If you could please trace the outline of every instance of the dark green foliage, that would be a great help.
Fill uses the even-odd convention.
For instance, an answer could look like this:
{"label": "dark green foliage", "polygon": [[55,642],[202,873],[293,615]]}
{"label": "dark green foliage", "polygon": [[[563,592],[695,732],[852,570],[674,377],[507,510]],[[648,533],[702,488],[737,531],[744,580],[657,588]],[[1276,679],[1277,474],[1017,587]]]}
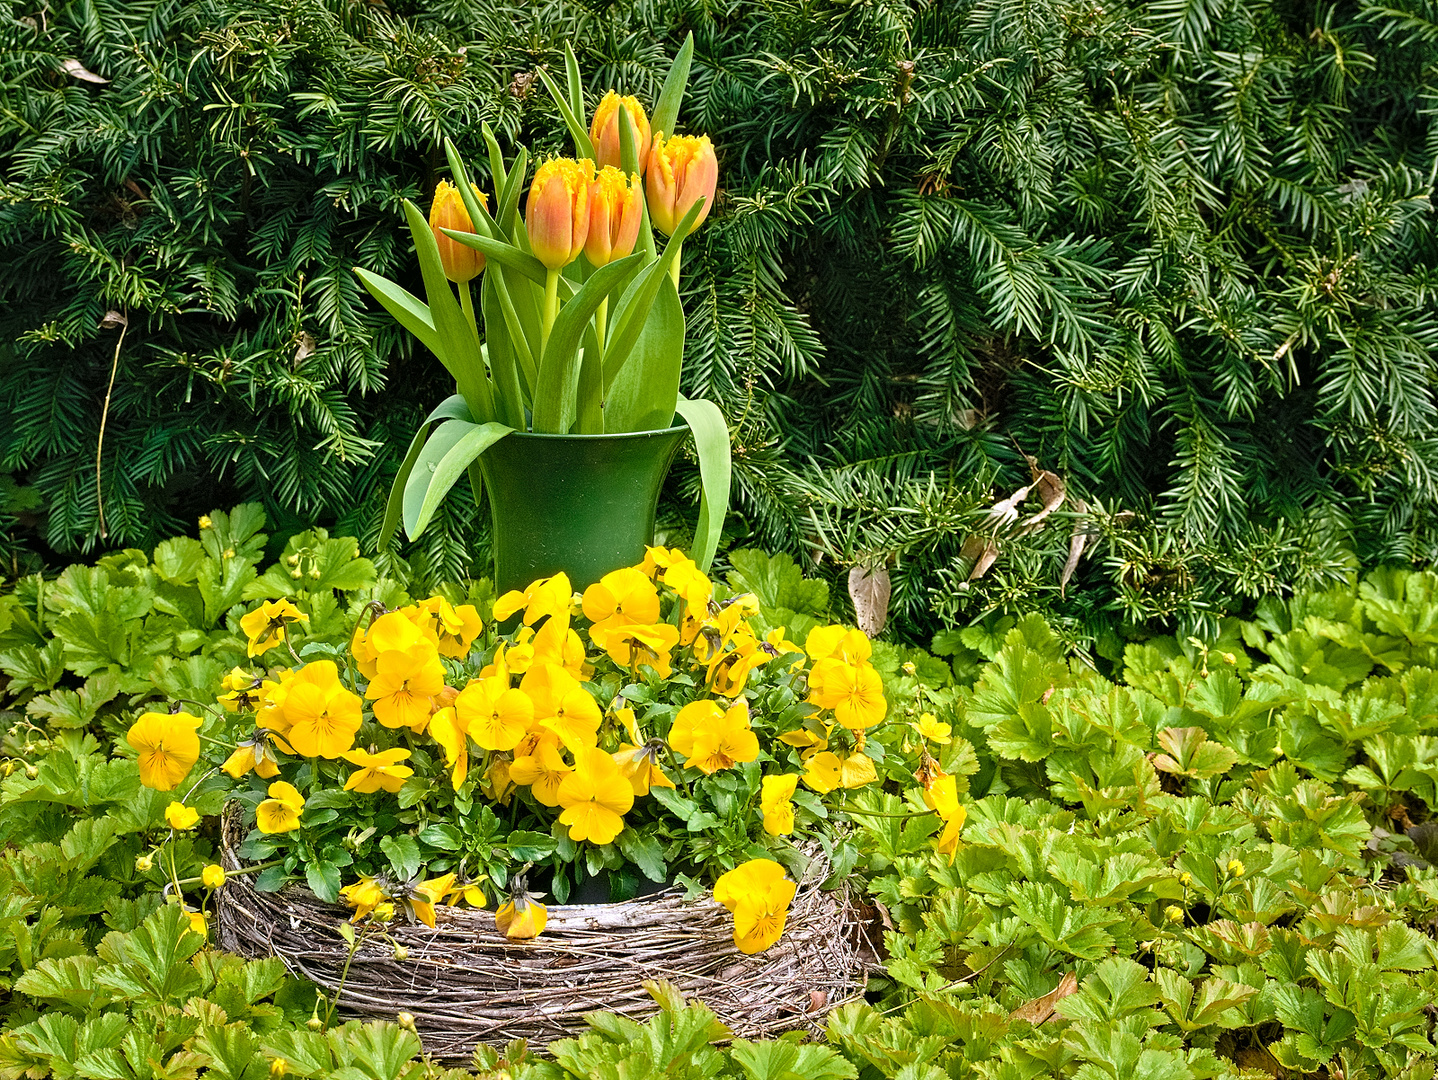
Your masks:
{"label": "dark green foliage", "polygon": [[[1114,617],[1198,620],[1261,588],[1317,582],[1358,558],[1429,561],[1437,548],[1438,448],[1432,391],[1438,257],[1430,201],[1438,155],[1438,7],[1359,3],[929,3],[736,0],[725,7],[674,0],[504,7],[478,0],[361,5],[342,0],[99,0],[57,4],[40,17],[18,2],[0,33],[0,410],[0,464],[45,497],[47,543],[69,549],[98,543],[94,450],[118,331],[97,329],[107,309],[129,315],[106,428],[102,489],[110,543],[150,543],[223,496],[264,498],[274,516],[318,519],[373,539],[383,490],[423,409],[447,393],[437,364],[362,298],[349,268],[357,262],[407,283],[417,275],[396,207],[403,196],[427,203],[446,133],[477,163],[479,121],[553,151],[566,145],[533,69],[559,70],[562,40],[573,36],[592,98],[612,84],[652,100],[669,55],[690,29],[698,45],[684,123],[716,138],[724,187],[714,216],[686,246],[687,392],[723,401],[736,430],[736,537],[838,561],[897,557],[895,633],[912,638],[989,609],[1056,603],[1060,621],[1087,628]],[[1020,450],[1061,475],[1093,507],[1104,544],[1058,598],[1069,517],[1014,546],[966,593],[959,547],[981,510],[1028,479]],[[459,574],[483,554],[480,515],[459,495],[413,556],[427,575]],[[695,489],[693,464],[680,465],[669,515],[682,542]],[[64,73],[69,58],[112,82],[97,85]]]}

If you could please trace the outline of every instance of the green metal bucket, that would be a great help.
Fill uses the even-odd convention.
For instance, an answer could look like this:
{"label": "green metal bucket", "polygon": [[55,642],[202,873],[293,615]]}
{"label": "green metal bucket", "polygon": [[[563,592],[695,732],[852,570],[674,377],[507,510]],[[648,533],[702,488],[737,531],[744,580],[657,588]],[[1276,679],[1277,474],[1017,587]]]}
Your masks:
{"label": "green metal bucket", "polygon": [[565,571],[576,590],[582,590],[610,571],[642,561],[645,547],[653,542],[656,509],[663,481],[689,429],[681,424],[663,430],[599,435],[560,435],[514,432],[489,447],[478,459],[491,510],[496,586],[500,592],[527,587],[534,580]]}

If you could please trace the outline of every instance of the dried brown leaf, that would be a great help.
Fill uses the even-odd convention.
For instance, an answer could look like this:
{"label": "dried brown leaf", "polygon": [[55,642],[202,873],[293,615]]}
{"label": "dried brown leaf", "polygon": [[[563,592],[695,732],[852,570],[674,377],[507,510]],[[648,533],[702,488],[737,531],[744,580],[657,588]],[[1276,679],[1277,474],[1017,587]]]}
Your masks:
{"label": "dried brown leaf", "polygon": [[76,79],[94,84],[108,84],[109,80],[86,69],[78,60],[71,58],[63,61],[62,68],[65,72]]}
{"label": "dried brown leaf", "polygon": [[1006,527],[1018,519],[1018,506],[1025,500],[1029,493],[1032,485],[1028,485],[1014,491],[1008,498],[996,502],[989,510],[986,515],[986,525],[996,529]]}
{"label": "dried brown leaf", "polygon": [[876,637],[886,625],[891,591],[891,581],[887,568],[880,565],[872,569],[856,566],[851,569],[848,578],[848,591],[854,606],[858,626],[869,637]]}
{"label": "dried brown leaf", "polygon": [[[1084,552],[1088,539],[1088,531],[1081,519],[1076,520],[1071,534],[1068,557],[1061,573],[1060,588],[1061,598],[1065,595],[1067,584],[1073,575]],[[1074,504],[1076,510],[1081,514],[1087,513],[1088,509],[1085,500],[1077,499]]]}
{"label": "dried brown leaf", "polygon": [[985,547],[977,558],[974,566],[967,580],[971,582],[980,579],[993,564],[998,557],[999,551],[997,543],[992,540],[988,540]]}
{"label": "dried brown leaf", "polygon": [[1066,484],[1058,475],[1048,471],[1035,470],[1035,479],[1031,486],[1042,504],[1038,511],[1023,522],[1019,535],[1027,535],[1037,530],[1048,516],[1062,506],[1066,496]]}
{"label": "dried brown leaf", "polygon": [[111,309],[106,312],[99,324],[99,329],[104,330],[113,330],[127,325],[127,319],[125,315],[118,311]]}
{"label": "dried brown leaf", "polygon": [[1077,992],[1078,982],[1074,971],[1065,974],[1056,988],[1047,994],[1026,1003],[1011,1013],[1010,1020],[1022,1020],[1034,1025],[1042,1024],[1054,1015],[1057,1002]]}
{"label": "dried brown leaf", "polygon": [[317,351],[317,343],[314,337],[306,331],[301,333],[298,339],[293,363],[296,367]]}

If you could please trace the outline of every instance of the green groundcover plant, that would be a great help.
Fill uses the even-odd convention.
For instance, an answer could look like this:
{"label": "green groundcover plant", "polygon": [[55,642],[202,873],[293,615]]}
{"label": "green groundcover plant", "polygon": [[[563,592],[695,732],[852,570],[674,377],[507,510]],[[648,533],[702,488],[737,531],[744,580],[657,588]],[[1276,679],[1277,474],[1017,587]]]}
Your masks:
{"label": "green groundcover plant", "polygon": [[[866,999],[833,1012],[824,1041],[725,1042],[709,1013],[655,984],[661,1014],[645,1026],[596,1014],[591,1032],[539,1058],[520,1047],[482,1051],[474,1065],[482,1076],[560,1080],[567,1077],[968,1078],[1432,1077],[1437,1056],[1429,1011],[1438,989],[1438,620],[1438,575],[1381,569],[1341,587],[1260,603],[1255,619],[1225,621],[1209,640],[1166,637],[1128,643],[1108,674],[1099,674],[1036,615],[986,622],[955,635],[956,663],[876,645],[890,710],[933,746],[938,770],[953,781],[962,813],[952,834],[922,797],[940,776],[897,776],[852,795],[854,878],[867,889],[884,958]],[[163,840],[194,908],[203,908],[214,834],[172,831],[163,817],[171,796],[144,788],[120,735],[148,702],[212,688],[246,644],[238,624],[246,589],[332,597],[336,611],[385,579],[345,541],[310,532],[273,566],[257,566],[259,515],[212,513],[202,535],[70,570],[56,580],[24,579],[0,600],[0,656],[8,724],[0,799],[0,1075],[111,1077],[250,1076],[439,1077],[401,1016],[394,1024],[339,1024],[326,1003],[270,960],[244,963],[208,949],[197,919],[161,893],[167,875],[146,856]],[[795,638],[826,619],[827,591],[784,560],[752,555],[736,573]],[[213,591],[233,561],[243,563],[228,594]]]}

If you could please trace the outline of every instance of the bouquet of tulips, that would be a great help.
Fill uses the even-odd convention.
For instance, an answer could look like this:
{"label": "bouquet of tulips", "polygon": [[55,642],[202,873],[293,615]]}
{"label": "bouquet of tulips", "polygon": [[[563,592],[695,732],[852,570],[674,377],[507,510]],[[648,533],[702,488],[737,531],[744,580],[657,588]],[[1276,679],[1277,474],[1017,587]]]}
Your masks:
{"label": "bouquet of tulips", "polygon": [[[519,204],[528,176],[528,152],[523,148],[508,162],[489,127],[483,127],[495,210],[449,141],[445,147],[454,182],[439,182],[428,218],[409,200],[403,204],[422,271],[427,301],[362,268],[355,271],[375,298],[441,360],[455,379],[457,392],[432,412],[414,438],[393,485],[382,536],[385,541],[402,520],[410,538],[419,536],[460,474],[468,472],[478,500],[480,479],[474,463],[490,446],[513,431],[559,434],[602,434],[666,429],[679,414],[693,431],[703,487],[696,551],[704,568],[715,551],[728,498],[730,457],[727,425],[716,405],[686,399],[678,393],[686,324],[678,290],[682,243],[711,211],[719,170],[709,137],[674,134],[694,46],[688,39],[665,80],[651,123],[637,98],[606,92],[585,129],[580,73],[573,51],[566,46],[566,88],[562,91],[543,69],[540,73],[573,137],[576,157],[545,160],[534,171],[521,217]],[[470,284],[482,275],[478,319]],[[668,238],[660,250],[654,230]]]}
{"label": "bouquet of tulips", "polygon": [[[434,925],[436,904],[496,905],[496,927],[512,938],[534,937],[546,926],[539,889],[563,902],[588,878],[606,877],[612,900],[633,896],[644,880],[704,886],[734,914],[734,943],[745,953],[761,952],[778,940],[806,858],[793,839],[806,838],[832,850],[857,790],[885,779],[910,786],[945,823],[937,848],[952,855],[963,818],[954,783],[930,751],[950,743],[948,727],[926,714],[911,723],[893,723],[866,635],[840,626],[817,626],[796,644],[783,626],[766,628],[752,594],[729,595],[678,549],[650,548],[642,564],[610,573],[579,596],[561,574],[478,607],[437,596],[390,610],[377,603],[363,606],[348,642],[304,641],[309,615],[287,600],[267,601],[240,620],[253,662],[226,675],[208,721],[190,712],[144,713],[128,732],[145,785],[178,794],[166,818],[178,834],[199,825],[198,801],[240,807],[248,833],[238,851],[267,890],[302,877],[321,898],[351,904],[356,921],[406,917]],[[183,786],[202,759],[206,771]]]}

